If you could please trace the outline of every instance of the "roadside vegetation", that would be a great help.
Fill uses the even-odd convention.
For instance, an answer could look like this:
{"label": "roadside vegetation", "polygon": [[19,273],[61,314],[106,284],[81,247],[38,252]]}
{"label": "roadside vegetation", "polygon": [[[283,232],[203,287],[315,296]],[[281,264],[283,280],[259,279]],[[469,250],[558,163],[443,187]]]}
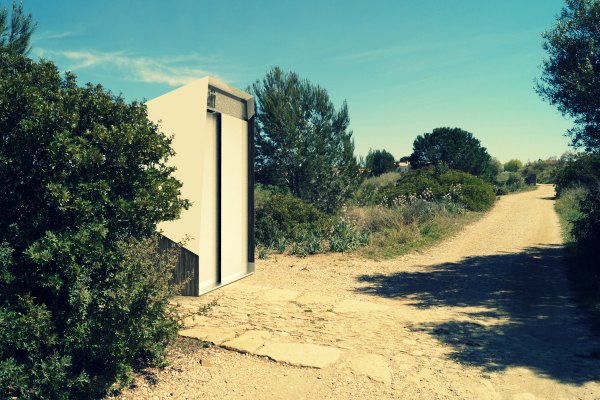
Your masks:
{"label": "roadside vegetation", "polygon": [[[444,157],[423,164],[422,168],[404,172],[389,172],[395,165],[392,154],[384,150],[369,151],[362,171],[357,167],[355,172],[359,179],[350,196],[343,201],[326,209],[319,209],[318,205],[301,199],[293,195],[290,188],[260,175],[255,191],[255,230],[259,258],[265,258],[274,252],[303,256],[324,252],[346,252],[356,250],[365,256],[373,258],[386,258],[400,255],[412,250],[422,248],[452,234],[490,208],[496,199],[492,184],[488,181],[463,171],[450,169]],[[480,153],[487,163],[491,160],[486,151],[472,135],[464,132],[472,141],[472,150]],[[429,143],[447,139],[445,135],[464,131],[447,129],[440,132]],[[335,181],[337,174],[331,173],[327,182]],[[486,167],[481,169],[482,174],[489,176],[489,171]]]}
{"label": "roadside vegetation", "polygon": [[548,56],[543,63],[542,75],[536,89],[540,96],[557,107],[560,112],[573,119],[574,125],[567,133],[576,149],[584,149],[584,153],[568,157],[560,167],[554,171],[558,199],[555,207],[562,221],[569,254],[569,271],[581,305],[590,311],[595,327],[600,330],[600,252],[600,98],[596,95],[600,90],[600,83],[597,78],[597,73],[600,69],[600,59],[596,56],[600,51],[600,1],[568,0],[554,25],[544,33],[544,47]]}
{"label": "roadside vegetation", "polygon": [[600,243],[600,156],[586,153],[574,158],[557,171],[556,178],[557,201],[555,206],[560,219],[567,251],[567,261],[571,281],[576,291],[579,304],[589,311],[594,329],[600,333],[600,254],[598,247]]}

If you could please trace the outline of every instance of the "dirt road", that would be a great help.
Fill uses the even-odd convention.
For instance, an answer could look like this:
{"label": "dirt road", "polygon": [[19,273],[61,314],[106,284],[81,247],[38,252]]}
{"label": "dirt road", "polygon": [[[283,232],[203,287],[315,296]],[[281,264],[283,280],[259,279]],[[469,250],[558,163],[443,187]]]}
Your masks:
{"label": "dirt road", "polygon": [[214,300],[217,304],[207,317],[189,318],[181,335],[209,340],[217,345],[205,350],[191,339],[185,339],[173,350],[171,367],[136,381],[137,388],[123,392],[121,398],[285,399],[300,398],[364,399],[600,399],[600,340],[590,334],[581,311],[573,304],[563,268],[560,230],[553,206],[553,187],[541,186],[536,191],[503,197],[489,214],[454,237],[429,250],[382,262],[361,259],[348,255],[321,255],[304,259],[281,256],[258,262],[256,275],[200,299],[180,298],[181,303],[191,308]]}

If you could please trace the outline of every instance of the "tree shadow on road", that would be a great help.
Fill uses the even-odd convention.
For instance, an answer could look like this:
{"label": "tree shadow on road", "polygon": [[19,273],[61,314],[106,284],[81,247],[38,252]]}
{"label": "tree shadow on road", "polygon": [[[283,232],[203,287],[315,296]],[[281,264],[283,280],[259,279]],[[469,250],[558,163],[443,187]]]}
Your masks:
{"label": "tree shadow on road", "polygon": [[512,253],[467,258],[455,263],[448,263],[427,267],[422,271],[358,276],[358,280],[369,286],[357,288],[359,292],[391,298],[409,299],[414,307],[422,308],[445,307],[478,307],[464,310],[469,320],[435,322],[416,325],[413,329],[423,330],[454,349],[451,358],[462,363],[481,367],[488,371],[501,371],[514,366],[528,367],[545,376],[567,383],[582,384],[589,381],[600,379],[600,339],[592,335],[582,313],[573,301],[564,272],[562,246],[527,248],[520,253]]}

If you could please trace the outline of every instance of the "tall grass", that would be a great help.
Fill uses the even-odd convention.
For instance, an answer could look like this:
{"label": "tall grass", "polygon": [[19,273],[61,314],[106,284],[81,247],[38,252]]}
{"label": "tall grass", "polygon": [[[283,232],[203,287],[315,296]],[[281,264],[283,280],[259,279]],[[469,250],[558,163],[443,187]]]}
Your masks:
{"label": "tall grass", "polygon": [[431,245],[443,238],[447,237],[458,231],[467,224],[479,218],[483,213],[470,212],[456,203],[448,202],[418,200],[414,202],[393,207],[375,206],[354,206],[344,210],[344,218],[359,230],[370,232],[369,245],[358,250],[363,256],[374,259],[387,259],[401,255],[413,250],[420,249]]}
{"label": "tall grass", "polygon": [[563,238],[566,244],[575,244],[575,238],[572,231],[573,227],[573,222],[577,220],[583,216],[579,206],[580,202],[586,195],[589,191],[584,187],[579,186],[565,190],[564,191],[554,205],[560,220]]}
{"label": "tall grass", "polygon": [[477,219],[482,213],[468,210],[486,210],[492,205],[495,198],[491,186],[475,177],[459,171],[447,171],[439,174],[432,170],[415,172],[407,174],[392,172],[365,180],[356,192],[352,202],[335,215],[319,213],[310,205],[288,193],[282,193],[270,187],[256,186],[255,229],[260,258],[266,258],[271,251],[281,253],[288,252],[293,255],[304,256],[326,251],[337,252],[357,251],[364,256],[377,259],[395,257],[416,249],[421,249],[455,233],[465,225]]}

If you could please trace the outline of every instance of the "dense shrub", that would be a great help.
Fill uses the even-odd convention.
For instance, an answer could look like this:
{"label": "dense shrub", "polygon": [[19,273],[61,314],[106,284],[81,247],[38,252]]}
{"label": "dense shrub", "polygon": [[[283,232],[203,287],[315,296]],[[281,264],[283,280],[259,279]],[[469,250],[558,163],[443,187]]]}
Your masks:
{"label": "dense shrub", "polygon": [[496,194],[501,195],[521,190],[526,186],[525,180],[521,174],[517,172],[501,172],[498,176],[496,181],[494,187]]}
{"label": "dense shrub", "polygon": [[425,168],[402,175],[395,184],[375,187],[371,190],[360,190],[354,200],[361,205],[385,205],[391,207],[407,202],[411,203],[417,200],[457,202],[472,211],[481,211],[489,209],[495,201],[495,195],[491,185],[481,179],[462,171],[444,169]]}
{"label": "dense shrub", "polygon": [[[596,261],[600,246],[600,185],[594,185],[589,188],[588,192],[581,200],[579,204],[579,212],[582,214],[580,218],[576,219],[573,224],[573,233],[582,248],[587,252],[595,255]],[[595,272],[600,273],[600,263],[597,263]]]}
{"label": "dense shrub", "polygon": [[512,159],[505,163],[503,167],[504,171],[509,172],[516,172],[520,171],[523,167],[523,163],[520,160],[516,159]]}
{"label": "dense shrub", "polygon": [[589,188],[597,186],[600,182],[600,156],[593,154],[584,154],[564,163],[562,167],[557,170],[555,176],[555,183],[557,195],[560,196],[563,191],[570,187],[584,186]]}
{"label": "dense shrub", "polygon": [[167,307],[169,270],[168,263],[150,250],[157,245],[145,239],[154,233],[158,222],[175,218],[188,203],[179,198],[180,182],[171,177],[172,169],[164,164],[171,153],[170,140],[148,121],[145,106],[136,102],[129,104],[98,86],[78,87],[73,74],[62,78],[54,65],[48,61],[34,62],[25,58],[0,55],[0,241],[0,398],[87,398],[96,396],[114,383],[126,383],[135,364],[161,361],[166,344],[176,331],[176,324]]}
{"label": "dense shrub", "polygon": [[572,230],[574,222],[580,219],[583,215],[580,209],[580,204],[587,194],[589,190],[584,187],[578,186],[566,189],[562,192],[560,198],[555,202],[555,207],[559,216],[561,217],[563,229],[563,235],[568,242],[574,241],[574,238]]}
{"label": "dense shrub", "polygon": [[557,171],[562,165],[564,161],[551,158],[550,159],[544,160],[539,159],[539,160],[531,162],[527,162],[523,168],[522,172],[522,176],[527,177],[527,176],[536,175],[537,183],[546,184],[555,183],[555,176]]}
{"label": "dense shrub", "polygon": [[324,238],[333,226],[333,217],[321,212],[315,207],[290,194],[271,192],[259,189],[262,204],[255,206],[255,237],[257,242],[267,246],[278,247],[277,242],[282,240],[301,241],[308,234]]}
{"label": "dense shrub", "polygon": [[371,176],[378,176],[388,172],[394,171],[396,169],[395,158],[393,155],[385,150],[369,150],[365,160],[365,168],[369,171]]}

